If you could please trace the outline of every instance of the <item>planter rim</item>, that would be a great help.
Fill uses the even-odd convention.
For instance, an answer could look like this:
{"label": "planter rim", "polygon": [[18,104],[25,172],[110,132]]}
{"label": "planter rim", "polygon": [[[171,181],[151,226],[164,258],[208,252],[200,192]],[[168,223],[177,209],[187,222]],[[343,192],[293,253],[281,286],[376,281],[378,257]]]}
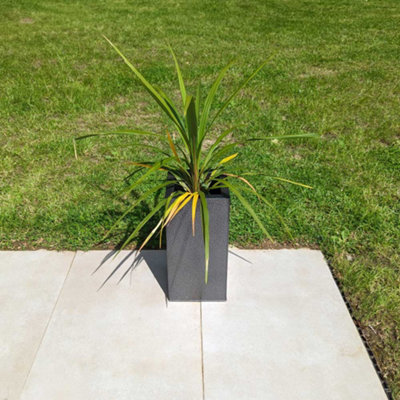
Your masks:
{"label": "planter rim", "polygon": [[[230,193],[229,188],[225,187],[218,189],[219,193],[205,193],[206,198],[226,198],[230,199]],[[176,184],[172,184],[168,186],[167,186],[166,190],[165,197],[167,197],[173,192],[175,191],[180,187]],[[168,172],[167,178],[168,180],[172,180],[175,178],[169,173]],[[222,178],[225,175],[221,175]]]}

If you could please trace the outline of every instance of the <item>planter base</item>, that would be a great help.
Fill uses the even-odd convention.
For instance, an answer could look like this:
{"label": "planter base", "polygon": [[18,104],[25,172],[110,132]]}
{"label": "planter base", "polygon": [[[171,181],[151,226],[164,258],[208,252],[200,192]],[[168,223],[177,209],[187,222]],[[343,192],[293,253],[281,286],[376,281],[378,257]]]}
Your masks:
{"label": "planter base", "polygon": [[192,205],[191,201],[182,209],[166,228],[167,244],[168,295],[170,301],[226,301],[227,295],[227,269],[229,226],[229,209],[230,199],[228,190],[221,190],[220,194],[211,194],[207,197],[210,225],[210,254],[208,278],[209,283],[205,284],[205,263],[204,248],[201,219],[200,204],[197,204],[195,229],[195,236],[192,235]]}

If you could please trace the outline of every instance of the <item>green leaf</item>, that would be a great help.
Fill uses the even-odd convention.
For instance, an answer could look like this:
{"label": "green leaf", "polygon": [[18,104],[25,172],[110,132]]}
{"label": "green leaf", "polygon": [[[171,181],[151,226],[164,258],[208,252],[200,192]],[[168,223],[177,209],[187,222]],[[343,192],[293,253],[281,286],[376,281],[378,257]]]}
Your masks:
{"label": "green leaf", "polygon": [[195,102],[196,114],[196,119],[199,120],[200,106],[200,82],[197,87],[196,94]]}
{"label": "green leaf", "polygon": [[216,163],[218,163],[220,158],[225,154],[229,152],[237,146],[237,144],[235,143],[229,143],[218,147],[216,151],[213,154],[210,161],[211,161],[211,164],[215,162]]}
{"label": "green leaf", "polygon": [[200,144],[203,140],[205,135],[210,109],[216,93],[221,82],[221,81],[233,63],[231,62],[223,68],[218,75],[211,88],[209,92],[205,101],[200,120],[199,129]]}
{"label": "green leaf", "polygon": [[231,183],[229,183],[225,180],[216,179],[217,182],[221,182],[233,192],[255,221],[259,226],[265,235],[272,241],[273,241],[273,239],[270,235],[261,221],[257,215],[254,210],[244,197],[241,195],[240,190],[249,190],[251,189],[244,188],[240,188],[240,189]]}
{"label": "green leaf", "polygon": [[197,142],[198,130],[196,113],[195,106],[195,99],[191,96],[187,96],[188,104],[186,112],[186,120],[188,129],[190,146],[191,148],[192,156],[197,157]]}
{"label": "green leaf", "polygon": [[[168,213],[167,212],[170,206],[170,202],[171,202],[173,198],[181,194],[181,192],[179,191],[173,191],[167,198],[167,200],[164,206],[164,211],[163,216],[161,219],[162,223],[160,228],[159,239],[159,246],[161,249],[162,241],[162,235],[164,227],[163,221],[164,222],[168,215]],[[171,181],[169,182],[174,182],[172,181]]]}
{"label": "green leaf", "polygon": [[173,50],[171,46],[169,46],[170,51],[174,60],[176,70],[178,78],[181,95],[183,104],[184,107],[186,103],[186,91],[184,82],[180,68],[177,59]]}
{"label": "green leaf", "polygon": [[241,175],[252,176],[256,176],[254,175],[260,176],[264,176],[268,178],[277,180],[281,181],[295,185],[310,189],[313,189],[313,187],[309,185],[304,184],[299,182],[293,181],[288,179],[269,175],[257,172],[252,172],[248,173],[244,173]]}
{"label": "green leaf", "polygon": [[[154,86],[159,93],[164,99],[168,106],[170,107],[171,111],[175,117],[179,122],[179,123],[183,128],[183,122],[176,107],[173,102],[168,96],[160,87],[155,85],[156,86]],[[185,144],[187,144],[187,136],[185,131],[183,130],[179,130],[178,128],[178,132],[184,141]]]}
{"label": "green leaf", "polygon": [[112,135],[141,135],[150,136],[161,137],[161,135],[156,133],[146,131],[138,130],[126,130],[122,131],[109,132],[101,133],[97,133],[89,134],[75,138],[75,140],[80,140],[92,137],[98,137]]}
{"label": "green leaf", "polygon": [[152,194],[157,191],[168,186],[177,182],[177,181],[172,180],[172,181],[165,182],[152,188],[147,191],[141,196],[130,206],[128,208],[117,220],[107,232],[104,236],[102,240],[103,240],[109,236],[109,235],[125,217],[129,212],[130,212],[138,205]]}
{"label": "green leaf", "polygon": [[164,206],[167,200],[168,199],[162,199],[153,209],[149,214],[148,213],[144,219],[139,223],[135,229],[130,235],[126,241],[123,244],[118,252],[124,249],[132,240],[138,233],[147,222]]}
{"label": "green leaf", "polygon": [[114,44],[105,36],[104,37],[106,40],[113,48],[119,55],[124,61],[127,66],[133,71],[136,76],[140,81],[144,87],[153,98],[157,102],[161,108],[177,127],[180,132],[184,132],[184,128],[181,123],[176,117],[178,113],[176,109],[173,110],[171,104],[167,104],[164,98],[160,94],[144,77],[130,62]]}
{"label": "green leaf", "polygon": [[295,138],[293,139],[300,138],[320,138],[320,135],[312,133],[307,133],[305,134],[300,134],[286,135],[270,136],[255,138],[251,138],[247,139],[242,142],[243,143],[250,141],[254,141],[271,140],[290,139]]}
{"label": "green leaf", "polygon": [[265,61],[246,79],[241,83],[238,87],[228,98],[223,104],[222,106],[213,118],[210,124],[210,128],[214,122],[230,103],[237,94],[250,80],[254,78],[254,77],[269,61],[272,57],[272,56]]}
{"label": "green leaf", "polygon": [[[163,159],[165,160],[159,161],[154,163],[152,167],[147,170],[141,177],[127,188],[120,193],[120,196],[122,196],[129,193],[136,187],[146,179],[153,173],[158,170],[162,167],[163,163],[163,162],[168,159]],[[168,158],[173,160],[173,157]]]}
{"label": "green leaf", "polygon": [[208,163],[211,159],[213,155],[213,154],[223,139],[235,129],[241,125],[236,125],[226,130],[219,135],[216,140],[213,144],[207,151],[206,157],[205,158],[202,164],[202,171],[206,168]]}
{"label": "green leaf", "polygon": [[205,283],[207,284],[208,280],[209,258],[209,244],[210,240],[209,225],[209,215],[207,203],[206,198],[204,193],[200,191],[199,193],[201,208],[202,226],[203,236],[205,255]]}
{"label": "green leaf", "polygon": [[282,225],[290,237],[290,238],[294,238],[293,237],[288,226],[281,215],[277,210],[265,197],[261,195],[256,191],[250,189],[246,187],[242,187],[241,190],[254,194],[258,197],[258,199],[265,203],[268,207],[272,209],[280,221]]}

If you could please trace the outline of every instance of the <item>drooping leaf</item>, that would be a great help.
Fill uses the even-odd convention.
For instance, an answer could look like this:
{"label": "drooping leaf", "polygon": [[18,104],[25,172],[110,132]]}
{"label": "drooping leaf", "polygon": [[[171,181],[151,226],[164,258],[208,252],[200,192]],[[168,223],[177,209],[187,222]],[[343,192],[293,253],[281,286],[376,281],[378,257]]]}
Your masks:
{"label": "drooping leaf", "polygon": [[164,225],[164,227],[172,220],[175,215],[175,212],[183,201],[189,196],[192,194],[189,192],[185,192],[177,198],[167,211],[167,217],[163,225]]}
{"label": "drooping leaf", "polygon": [[231,177],[232,177],[236,178],[240,180],[250,187],[253,191],[253,192],[257,194],[257,192],[253,185],[246,179],[244,177],[237,175],[225,172],[224,175]]}
{"label": "drooping leaf", "polygon": [[265,174],[257,172],[251,172],[249,173],[244,173],[241,175],[251,176],[263,176],[267,178],[273,179],[281,181],[295,185],[310,189],[313,189],[313,187],[309,185],[298,182],[284,178],[275,176],[272,176]]}
{"label": "drooping leaf", "polygon": [[250,214],[266,236],[272,241],[274,240],[272,238],[261,221],[254,210],[244,197],[240,194],[240,189],[231,183],[228,183],[226,180],[222,183],[231,190]]}
{"label": "drooping leaf", "polygon": [[73,141],[74,150],[75,158],[78,159],[76,141],[85,139],[93,137],[98,137],[114,135],[136,135],[149,136],[153,136],[160,137],[160,135],[155,133],[141,130],[125,130],[123,131],[107,132],[95,133],[89,134],[74,138]]}
{"label": "drooping leaf", "polygon": [[199,193],[197,192],[196,191],[193,195],[192,206],[192,235],[195,236],[195,226],[196,214],[197,202],[199,197]]}
{"label": "drooping leaf", "polygon": [[149,176],[161,168],[166,159],[158,162],[155,162],[152,167],[151,167],[137,180],[133,183],[126,189],[121,192],[120,195],[121,196],[125,195],[129,193],[136,187],[141,183],[146,180]]}
{"label": "drooping leaf", "polygon": [[162,199],[146,216],[137,226],[135,229],[129,236],[126,240],[121,247],[119,251],[123,250],[132,240],[138,233],[147,222],[163,207],[167,200],[166,199]]}
{"label": "drooping leaf", "polygon": [[277,177],[273,177],[274,179],[289,183],[299,186],[304,187],[309,189],[313,189],[313,187],[308,185],[293,181],[288,179]]}
{"label": "drooping leaf", "polygon": [[117,220],[111,227],[107,232],[102,239],[103,240],[109,236],[109,235],[118,225],[126,216],[129,213],[143,201],[151,195],[159,190],[164,188],[171,184],[175,183],[177,181],[170,181],[168,182],[163,182],[163,183],[152,188],[147,191],[142,195],[128,207],[125,211]]}
{"label": "drooping leaf", "polygon": [[204,193],[200,191],[199,194],[201,206],[202,226],[203,236],[205,255],[205,283],[207,284],[208,280],[209,260],[209,247],[210,243],[209,220],[209,215],[207,201]]}
{"label": "drooping leaf", "polygon": [[[263,202],[273,211],[280,221],[282,225],[290,237],[291,238],[293,238],[289,228],[285,221],[281,215],[275,207],[263,196],[257,191],[255,193],[259,200]],[[248,192],[254,193],[254,191],[249,189],[246,187],[242,187],[241,190]]]}
{"label": "drooping leaf", "polygon": [[140,252],[151,238],[156,232],[159,228],[163,221],[162,217],[157,224],[146,238],[141,245],[138,251]]}
{"label": "drooping leaf", "polygon": [[193,195],[191,192],[190,195],[185,198],[185,199],[174,212],[173,216],[172,216],[170,221],[172,221],[178,214],[190,201],[193,197]]}
{"label": "drooping leaf", "polygon": [[257,137],[249,138],[242,141],[242,143],[245,143],[250,141],[254,141],[275,140],[288,139],[309,138],[320,138],[320,135],[312,133],[304,133],[306,134],[302,134],[282,135],[273,136]]}
{"label": "drooping leaf", "polygon": [[167,198],[167,200],[164,206],[165,207],[164,212],[162,218],[162,223],[160,228],[159,239],[159,246],[161,249],[162,241],[162,235],[164,227],[164,223],[166,218],[168,215],[167,213],[169,209],[170,205],[170,203],[173,199],[175,197],[181,194],[179,191],[175,191],[171,193],[170,194]]}

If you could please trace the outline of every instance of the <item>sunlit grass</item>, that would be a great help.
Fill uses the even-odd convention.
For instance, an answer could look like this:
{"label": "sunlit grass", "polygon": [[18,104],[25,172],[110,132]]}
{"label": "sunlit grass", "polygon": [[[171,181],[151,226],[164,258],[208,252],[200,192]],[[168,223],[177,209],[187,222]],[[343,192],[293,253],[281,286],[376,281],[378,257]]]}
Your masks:
{"label": "sunlit grass", "polygon": [[[236,161],[240,173],[255,169],[311,185],[315,189],[309,190],[254,177],[253,182],[286,219],[294,237],[292,241],[268,209],[249,198],[276,241],[282,244],[319,246],[330,261],[336,275],[397,399],[400,395],[400,292],[399,256],[400,252],[400,142],[399,83],[400,71],[398,18],[400,6],[397,0],[257,1],[202,1],[129,2],[125,1],[21,1],[17,3],[6,0],[1,4],[0,45],[0,242],[2,248],[51,248],[86,249],[99,246],[110,247],[122,240],[124,227],[106,243],[99,244],[100,239],[125,208],[127,201],[115,199],[115,195],[125,184],[119,177],[131,169],[122,161],[151,155],[139,152],[136,142],[120,138],[89,140],[81,145],[79,162],[74,159],[72,138],[90,132],[113,129],[140,127],[153,130],[163,128],[165,123],[132,76],[101,36],[105,34],[122,48],[126,54],[149,80],[178,96],[173,64],[165,44],[170,42],[182,64],[182,72],[192,92],[198,79],[208,89],[218,72],[231,58],[237,61],[228,79],[223,82],[217,104],[252,70],[270,55],[275,56],[225,113],[217,126],[220,131],[237,121],[248,125],[237,132],[240,137],[314,132],[322,135],[322,140],[280,143],[254,143],[243,151]],[[268,246],[260,230],[237,201],[233,199],[230,242],[242,246]],[[125,222],[133,227],[153,205],[151,201]]]}

